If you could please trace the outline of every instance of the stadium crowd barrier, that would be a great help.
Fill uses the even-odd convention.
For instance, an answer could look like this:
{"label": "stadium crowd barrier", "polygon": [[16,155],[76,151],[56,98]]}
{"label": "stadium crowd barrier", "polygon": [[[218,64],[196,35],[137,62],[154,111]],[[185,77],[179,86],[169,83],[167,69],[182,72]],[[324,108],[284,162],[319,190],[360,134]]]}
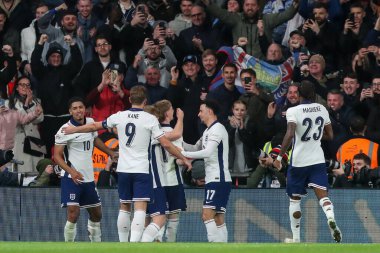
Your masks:
{"label": "stadium crowd barrier", "polygon": [[[60,188],[0,188],[0,241],[63,241],[63,228],[66,221],[66,210],[60,208]],[[291,237],[288,213],[288,200],[284,189],[234,189],[231,193],[226,215],[226,221],[229,233],[229,242],[281,242],[286,237]],[[335,207],[336,219],[343,233],[343,242],[362,243],[380,242],[380,199],[378,190],[331,190],[330,195]],[[206,230],[201,220],[201,210],[204,191],[200,189],[186,189],[186,193],[188,210],[181,214],[177,237],[178,242],[207,242]],[[333,242],[326,224],[326,218],[315,197],[313,192],[309,190],[309,196],[302,201],[302,222],[301,237],[303,242]],[[102,202],[103,217],[102,222],[102,241],[118,241],[116,221],[118,214],[118,197],[116,189],[98,189]],[[77,241],[89,241],[87,234],[87,212],[82,210],[78,225]]]}

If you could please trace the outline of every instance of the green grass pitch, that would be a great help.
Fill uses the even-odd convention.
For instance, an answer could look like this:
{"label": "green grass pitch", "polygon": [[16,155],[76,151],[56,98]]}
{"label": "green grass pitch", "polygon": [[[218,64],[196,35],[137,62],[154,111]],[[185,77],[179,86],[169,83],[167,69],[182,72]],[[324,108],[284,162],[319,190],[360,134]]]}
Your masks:
{"label": "green grass pitch", "polygon": [[74,243],[52,242],[0,242],[0,253],[7,253],[11,252],[30,253],[34,252],[39,253],[75,253],[98,253],[129,253],[178,253],[224,253],[228,252],[235,253],[296,253],[352,253],[365,253],[363,252],[373,253],[380,252],[380,244],[328,244],[306,243],[297,244],[271,243],[230,243],[226,244],[214,243],[145,243],[112,243],[108,242],[98,243],[90,243],[82,242]]}

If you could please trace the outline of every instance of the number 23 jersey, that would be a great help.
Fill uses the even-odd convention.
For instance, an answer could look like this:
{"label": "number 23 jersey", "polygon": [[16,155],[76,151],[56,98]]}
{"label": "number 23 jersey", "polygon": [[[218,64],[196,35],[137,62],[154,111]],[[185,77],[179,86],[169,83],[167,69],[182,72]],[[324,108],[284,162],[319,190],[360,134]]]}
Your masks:
{"label": "number 23 jersey", "polygon": [[302,167],[316,164],[325,163],[324,153],[321,147],[321,139],[323,135],[324,126],[331,124],[328,112],[323,105],[316,103],[308,103],[306,104],[302,104],[288,109],[286,113],[287,123],[292,122],[296,124],[295,135],[293,142],[293,148],[291,161],[291,165],[295,167]]}

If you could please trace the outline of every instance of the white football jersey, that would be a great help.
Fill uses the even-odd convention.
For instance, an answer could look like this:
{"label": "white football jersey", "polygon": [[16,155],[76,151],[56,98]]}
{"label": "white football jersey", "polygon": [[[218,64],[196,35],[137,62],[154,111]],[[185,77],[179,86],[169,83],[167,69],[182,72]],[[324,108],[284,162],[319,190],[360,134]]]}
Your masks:
{"label": "white football jersey", "polygon": [[[60,128],[55,136],[55,145],[66,145],[68,153],[68,157],[65,157],[66,162],[73,168],[80,172],[84,178],[84,182],[90,182],[94,181],[94,174],[92,156],[94,145],[94,139],[98,136],[97,132],[85,133],[77,133],[65,135],[61,130],[63,127],[72,126],[78,126],[78,123],[71,119]],[[93,123],[95,121],[91,118],[86,118],[85,124]],[[61,175],[63,177],[65,172],[66,171],[62,170]],[[69,175],[70,179],[72,177]]]}
{"label": "white football jersey", "polygon": [[[215,182],[232,182],[228,166],[229,141],[228,134],[224,126],[216,121],[208,127],[203,133],[202,140],[202,148],[200,151],[188,152],[190,151],[182,152],[185,157],[197,159],[203,158],[205,163],[205,172],[206,176],[205,179],[206,183]],[[202,154],[207,147],[211,142],[215,142],[218,144],[216,149],[212,151],[211,155],[208,157],[206,157]]]}
{"label": "white football jersey", "polygon": [[128,110],[116,113],[107,118],[104,122],[106,127],[111,128],[116,127],[118,132],[119,142],[119,157],[117,169],[117,172],[132,173],[142,173],[149,174],[150,145],[151,139],[158,139],[164,135],[164,133],[159,127],[159,123],[156,117],[138,108],[131,108]]}
{"label": "white football jersey", "polygon": [[316,164],[325,163],[324,153],[321,147],[321,139],[323,135],[324,126],[331,123],[328,112],[323,105],[316,103],[310,103],[308,104],[302,104],[288,109],[286,113],[287,123],[292,122],[296,124],[295,136],[293,140],[293,145],[291,161],[291,165],[295,167],[302,167]]}
{"label": "white football jersey", "polygon": [[[166,186],[173,186],[181,184],[183,184],[182,174],[180,168],[175,163],[176,157],[170,154],[169,152],[162,148],[162,160],[164,169],[164,173],[166,181]],[[174,141],[172,141],[172,144],[179,148],[183,149],[183,139],[182,137]],[[161,125],[161,129],[166,133],[173,131],[173,128],[169,125]]]}

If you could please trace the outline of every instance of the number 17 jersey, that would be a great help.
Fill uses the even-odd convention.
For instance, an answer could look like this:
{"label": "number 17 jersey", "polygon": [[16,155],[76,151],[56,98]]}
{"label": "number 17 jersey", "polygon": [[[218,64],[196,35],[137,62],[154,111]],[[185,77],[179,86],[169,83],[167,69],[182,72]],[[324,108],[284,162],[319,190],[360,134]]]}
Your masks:
{"label": "number 17 jersey", "polygon": [[323,105],[316,103],[308,103],[306,104],[302,104],[288,109],[286,113],[287,123],[292,122],[296,124],[295,135],[293,141],[293,146],[291,162],[291,166],[296,167],[303,167],[316,164],[325,163],[324,154],[321,145],[321,139],[323,135],[324,126],[331,124],[328,112]]}
{"label": "number 17 jersey", "polygon": [[164,135],[164,132],[160,129],[158,121],[156,117],[138,108],[131,108],[128,110],[119,112],[110,116],[103,122],[103,126],[109,128],[116,127],[117,129],[119,141],[119,158],[117,168],[117,172],[132,173],[140,173],[149,174],[150,144],[151,138],[158,139]]}

